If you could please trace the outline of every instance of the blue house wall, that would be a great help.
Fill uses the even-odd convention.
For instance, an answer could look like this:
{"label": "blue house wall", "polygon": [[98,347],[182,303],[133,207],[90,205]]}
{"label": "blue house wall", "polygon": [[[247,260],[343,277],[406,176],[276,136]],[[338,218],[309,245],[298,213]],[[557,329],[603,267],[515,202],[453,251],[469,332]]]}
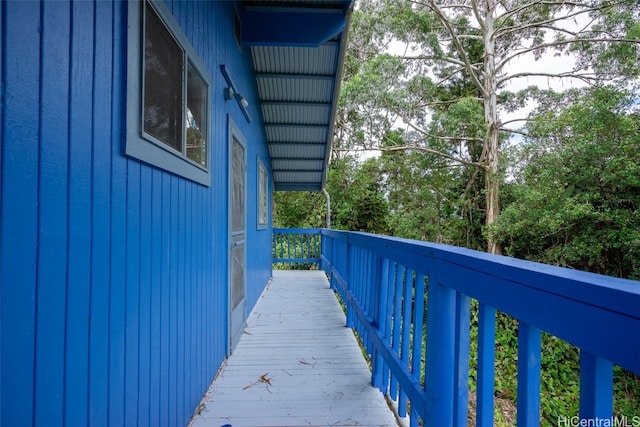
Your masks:
{"label": "blue house wall", "polygon": [[[271,171],[249,50],[239,48],[234,37],[234,4],[230,2],[171,2],[167,4],[211,76],[210,188],[125,156],[126,97],[139,95],[127,93],[127,4],[116,1],[35,2],[12,1],[0,3],[1,91],[0,216],[0,424],[4,427],[36,425],[95,425],[185,426],[228,351],[228,119],[233,120],[247,139],[247,295],[250,310],[271,276],[271,227],[257,229],[257,159]],[[224,101],[220,65],[225,63],[248,102],[252,123],[247,122],[236,102]]]}

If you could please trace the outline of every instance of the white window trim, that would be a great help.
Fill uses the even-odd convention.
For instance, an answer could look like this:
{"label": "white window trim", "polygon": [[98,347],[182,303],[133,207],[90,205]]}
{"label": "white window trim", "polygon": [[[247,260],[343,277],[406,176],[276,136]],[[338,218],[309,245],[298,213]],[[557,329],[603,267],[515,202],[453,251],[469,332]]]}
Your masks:
{"label": "white window trim", "polygon": [[164,2],[148,0],[185,53],[185,64],[191,63],[206,83],[208,88],[208,110],[206,127],[208,131],[207,140],[206,168],[193,161],[165,144],[143,135],[143,121],[142,112],[143,80],[142,73],[144,45],[142,18],[146,2],[132,1],[128,3],[127,96],[126,129],[125,154],[156,167],[163,169],[206,186],[211,186],[210,166],[211,162],[211,137],[212,133],[211,124],[211,77],[207,69],[196,53],[179,25]]}

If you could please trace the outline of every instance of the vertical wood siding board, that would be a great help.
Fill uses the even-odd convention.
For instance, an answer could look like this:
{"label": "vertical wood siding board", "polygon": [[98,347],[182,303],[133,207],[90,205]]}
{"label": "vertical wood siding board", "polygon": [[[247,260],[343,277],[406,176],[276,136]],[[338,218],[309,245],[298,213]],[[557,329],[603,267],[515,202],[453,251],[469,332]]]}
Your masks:
{"label": "vertical wood siding board", "polygon": [[201,390],[203,395],[211,380],[209,374],[211,367],[209,366],[210,362],[208,350],[209,346],[211,329],[209,321],[212,307],[209,297],[209,289],[206,272],[208,260],[207,257],[207,248],[210,243],[206,232],[208,220],[210,213],[207,209],[206,201],[207,199],[206,194],[207,190],[203,187],[199,187],[200,198],[200,203],[202,211],[200,240],[202,245],[201,248],[201,261],[200,266],[202,281],[203,296],[202,300],[203,318],[203,333],[202,360],[203,368],[201,376],[202,381]]}
{"label": "vertical wood siding board", "polygon": [[113,34],[111,112],[112,127],[111,140],[112,175],[111,180],[111,270],[109,324],[109,420],[112,425],[124,425],[125,367],[125,316],[126,298],[125,283],[126,279],[127,243],[126,199],[127,195],[127,159],[122,155],[123,117],[124,94],[127,90],[124,86],[126,71],[124,57],[126,38],[122,33],[127,28],[122,9],[123,3],[113,2]]}
{"label": "vertical wood siding board", "polygon": [[[5,23],[4,24],[5,10],[5,2],[0,2],[0,141],[5,141],[4,126],[5,117],[4,114],[4,95],[5,81],[4,58],[4,53],[6,49],[4,33]],[[4,226],[0,217],[0,325],[5,324],[2,312],[3,287],[2,284],[3,277],[2,273],[4,261],[2,256],[4,243],[2,237]],[[0,424],[2,424],[4,418],[3,413],[3,388],[1,384],[3,384],[2,354],[3,342],[2,337],[4,333],[1,326],[0,327]],[[4,144],[0,144],[0,212],[4,212],[3,205],[3,200],[2,196],[3,190],[3,147]]]}
{"label": "vertical wood siding board", "polygon": [[126,242],[125,321],[125,352],[124,365],[125,371],[124,407],[125,425],[138,425],[139,398],[139,347],[140,302],[141,272],[141,174],[140,163],[130,159],[127,163],[126,222]]}
{"label": "vertical wood siding board", "polygon": [[162,197],[162,172],[156,168],[152,168],[151,225],[151,268],[150,309],[151,313],[150,332],[150,387],[149,391],[150,407],[149,421],[151,426],[160,426],[160,409],[161,405],[160,390],[161,372],[160,368],[161,350],[161,281],[162,249],[161,245],[163,233],[161,219]]}
{"label": "vertical wood siding board", "polygon": [[214,361],[212,357],[212,345],[215,338],[215,327],[213,322],[214,316],[213,312],[218,310],[216,302],[213,296],[214,294],[211,284],[211,272],[210,268],[212,260],[211,247],[214,243],[210,230],[211,218],[213,214],[210,203],[210,189],[202,189],[202,200],[204,216],[203,221],[203,230],[201,239],[204,243],[202,258],[202,273],[205,292],[204,297],[205,322],[206,326],[205,337],[205,347],[203,351],[205,370],[203,377],[204,384],[203,393],[212,379],[211,370],[212,370]]}
{"label": "vertical wood siding board", "polygon": [[207,246],[211,243],[208,243],[207,227],[208,219],[207,217],[210,213],[207,208],[206,202],[207,198],[205,189],[201,187],[198,190],[200,194],[200,205],[202,210],[201,221],[201,230],[199,234],[199,239],[201,243],[200,259],[201,259],[199,267],[201,273],[202,287],[202,298],[201,302],[202,306],[203,337],[201,349],[202,359],[202,369],[201,378],[202,382],[201,389],[203,395],[211,379],[208,374],[210,370],[209,348],[211,331],[210,320],[210,312],[212,308],[210,297],[210,291],[207,279],[207,265],[209,261],[207,258]]}
{"label": "vertical wood siding board", "polygon": [[192,220],[193,204],[192,192],[193,186],[188,185],[186,189],[185,218],[185,227],[189,232],[185,245],[185,251],[187,255],[185,262],[185,343],[185,365],[184,369],[185,387],[188,391],[188,397],[185,402],[188,409],[192,411],[191,402],[195,397],[193,390],[193,383],[192,379],[193,371],[193,291],[193,260],[192,256],[193,246]]}
{"label": "vertical wood siding board", "polygon": [[162,172],[161,189],[162,194],[161,211],[161,259],[162,263],[160,268],[161,274],[160,280],[161,290],[160,306],[161,310],[160,317],[160,370],[158,373],[161,379],[160,384],[160,426],[168,425],[169,387],[168,375],[169,363],[169,290],[170,273],[169,269],[170,257],[170,190],[169,184],[170,178],[168,173]]}
{"label": "vertical wood siding board", "polygon": [[93,74],[93,120],[92,194],[91,223],[92,227],[90,311],[89,358],[89,425],[94,426],[109,425],[108,411],[109,385],[109,303],[111,214],[111,124],[112,60],[113,44],[112,40],[113,14],[112,5],[108,2],[96,2],[94,6],[95,27],[94,48],[94,69],[99,71]]}
{"label": "vertical wood siding board", "polygon": [[[205,209],[207,213],[205,220],[206,227],[203,236],[205,243],[205,251],[204,255],[205,261],[204,272],[207,294],[207,306],[208,342],[207,355],[206,359],[208,368],[208,374],[205,379],[205,382],[211,382],[219,365],[218,360],[214,355],[215,342],[218,338],[216,331],[217,324],[215,320],[215,313],[220,311],[215,303],[220,300],[216,298],[212,280],[212,270],[213,256],[212,247],[215,243],[214,236],[212,232],[212,224],[214,212],[211,202],[211,190],[207,189],[202,191],[205,198]],[[202,9],[198,14],[205,15]]]}
{"label": "vertical wood siding board", "polygon": [[190,187],[191,194],[190,213],[190,251],[189,249],[190,258],[190,344],[189,348],[190,352],[190,370],[189,377],[191,384],[191,388],[194,392],[198,390],[197,374],[198,338],[198,331],[197,294],[198,290],[197,275],[197,261],[195,257],[196,251],[196,234],[195,230],[197,226],[196,218],[197,212],[196,202],[197,200],[196,188],[193,186]]}
{"label": "vertical wood siding board", "polygon": [[151,199],[152,189],[152,172],[149,166],[142,164],[140,174],[140,276],[139,299],[139,341],[138,364],[138,423],[141,427],[146,426],[151,427],[149,422],[150,396],[151,326],[151,317],[152,307],[151,303],[152,253],[151,243],[152,203]]}
{"label": "vertical wood siding board", "polygon": [[[38,181],[39,63],[39,29],[40,5],[32,2],[2,2],[5,18],[3,55],[4,69],[3,77],[4,91],[3,164],[2,173],[2,210],[0,234],[2,241],[1,291],[2,332],[3,348],[12,350],[3,354],[0,394],[3,404],[2,425],[31,425],[33,418],[35,328],[35,319],[38,203],[37,196]],[[20,328],[8,327],[18,324]]]}
{"label": "vertical wood siding board", "polygon": [[[71,27],[71,46],[69,92],[71,97],[69,109],[69,193],[68,200],[69,210],[68,221],[69,235],[67,267],[68,272],[67,299],[67,320],[65,386],[65,425],[84,425],[88,424],[89,358],[89,337],[90,295],[91,267],[92,155],[91,137],[93,130],[92,118],[94,97],[93,82],[94,44],[94,4],[85,2],[73,4],[71,11],[71,22],[64,23]],[[60,51],[54,53],[55,61],[60,61]]]}
{"label": "vertical wood siding board", "polygon": [[198,318],[199,331],[197,351],[198,361],[198,370],[197,374],[198,386],[201,396],[208,385],[205,374],[206,370],[206,361],[204,357],[204,353],[206,338],[206,332],[205,325],[206,321],[205,296],[205,279],[202,266],[204,261],[204,247],[207,243],[203,237],[203,225],[205,213],[203,207],[203,190],[201,186],[196,187],[197,197],[197,218],[198,222],[197,237],[197,241],[199,245],[197,249],[198,294],[198,310],[199,320]]}
{"label": "vertical wood siding board", "polygon": [[180,424],[185,425],[184,419],[185,415],[184,398],[186,391],[184,386],[185,382],[184,377],[184,368],[185,364],[184,357],[185,350],[184,333],[184,319],[185,311],[184,307],[185,295],[185,244],[187,231],[185,227],[186,206],[185,197],[186,180],[181,180],[178,184],[177,204],[178,208],[177,221],[178,230],[177,251],[177,290],[176,303],[177,309],[176,328],[177,332],[176,341],[176,368],[175,370],[177,383],[176,387],[177,393],[177,397],[175,401],[177,406],[177,417]]}
{"label": "vertical wood siding board", "polygon": [[41,6],[40,78],[39,152],[37,290],[36,310],[35,387],[34,402],[35,424],[62,425],[64,420],[65,315],[66,309],[67,257],[67,190],[68,122],[69,9],[66,3],[48,3]]}
{"label": "vertical wood siding board", "polygon": [[199,200],[197,188],[193,187],[192,204],[193,208],[192,215],[193,220],[191,233],[193,241],[192,248],[192,282],[193,286],[192,293],[193,324],[192,328],[192,359],[193,367],[191,376],[192,386],[195,390],[200,391],[200,345],[201,339],[200,302],[200,276],[198,267],[199,259],[196,255],[199,248],[199,242],[197,238],[200,212],[198,208],[198,200]]}
{"label": "vertical wood siding board", "polygon": [[179,226],[178,203],[178,177],[171,175],[170,180],[170,252],[169,313],[169,370],[168,374],[169,398],[169,421],[170,425],[178,425],[176,409],[178,400],[176,395],[177,387],[177,353],[178,349],[177,340],[177,306],[178,266],[177,260],[178,256],[178,230]]}

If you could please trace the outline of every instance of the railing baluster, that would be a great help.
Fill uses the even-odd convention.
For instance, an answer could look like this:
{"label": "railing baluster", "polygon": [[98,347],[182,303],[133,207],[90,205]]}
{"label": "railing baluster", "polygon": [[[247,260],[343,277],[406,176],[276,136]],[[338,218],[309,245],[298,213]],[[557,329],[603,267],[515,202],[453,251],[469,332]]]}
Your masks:
{"label": "railing baluster", "polygon": [[[346,281],[347,287],[346,291],[349,291],[353,288],[354,280],[356,280],[356,273],[357,269],[355,266],[357,261],[355,258],[355,247],[348,244],[347,247],[347,274]],[[347,313],[346,317],[347,323],[346,327],[352,328],[355,326],[354,321],[354,315],[353,310],[347,299],[346,293],[343,297],[343,301],[346,306]]]}
{"label": "railing baluster", "polygon": [[434,267],[430,267],[427,313],[427,342],[425,384],[427,393],[425,426],[442,426],[451,424],[453,417],[453,402],[455,327],[455,291],[441,284]]}
{"label": "railing baluster", "polygon": [[493,421],[494,413],[494,386],[495,356],[495,325],[496,309],[479,302],[478,313],[478,353],[477,378],[476,427],[490,427],[494,425]]}
{"label": "railing baluster", "polygon": [[287,257],[290,261],[291,259],[291,242],[290,244],[291,235],[289,234],[286,235],[287,245]]}
{"label": "railing baluster", "polygon": [[[425,274],[420,273],[416,275],[414,302],[413,339],[412,358],[411,371],[416,380],[420,382],[421,378],[423,340],[424,328],[423,330],[424,318]],[[412,403],[411,420],[411,427],[418,426],[419,413],[414,401]]]}
{"label": "railing baluster", "polygon": [[[407,269],[404,282],[403,313],[402,320],[401,359],[404,365],[408,367],[410,366],[409,353],[411,328],[413,297],[412,299],[413,289],[413,281],[414,271],[411,269]],[[401,390],[399,401],[399,415],[402,417],[406,416],[407,396],[405,392]]]}
{"label": "railing baluster", "polygon": [[[402,298],[404,267],[398,264],[394,285],[394,297],[393,320],[392,347],[395,354],[399,354],[400,350],[400,333],[401,329],[400,327],[402,312]],[[398,382],[394,374],[391,377],[391,385],[390,396],[392,400],[396,400],[398,389]]]}
{"label": "railing baluster", "polygon": [[[376,320],[378,324],[378,329],[385,339],[387,335],[387,306],[385,298],[381,297],[387,295],[389,286],[389,259],[378,259],[377,265],[380,270],[378,276],[379,289],[378,294],[381,296],[376,300],[377,306]],[[384,370],[384,359],[378,351],[374,350],[372,361],[372,382],[373,386],[378,388],[383,394],[386,393],[383,380]]]}
{"label": "railing baluster", "polygon": [[469,369],[470,333],[470,298],[460,293],[456,293],[456,346],[455,350],[456,362],[454,367],[456,383],[454,385],[454,426],[465,427],[468,425],[468,391]]}
{"label": "railing baluster", "polygon": [[[386,314],[384,333],[385,343],[389,349],[391,348],[393,317],[393,308],[394,288],[396,269],[396,263],[386,259],[389,265],[387,280],[387,291],[383,303],[386,307]],[[390,369],[385,361],[383,372],[383,386],[384,392],[389,394]]]}
{"label": "railing baluster", "polygon": [[518,374],[517,397],[517,425],[520,427],[539,427],[540,400],[540,378],[541,344],[541,330],[520,321],[518,331]]}
{"label": "railing baluster", "polygon": [[610,419],[612,416],[613,400],[613,367],[611,363],[584,350],[580,352],[580,419],[593,420],[597,418],[604,419]]}

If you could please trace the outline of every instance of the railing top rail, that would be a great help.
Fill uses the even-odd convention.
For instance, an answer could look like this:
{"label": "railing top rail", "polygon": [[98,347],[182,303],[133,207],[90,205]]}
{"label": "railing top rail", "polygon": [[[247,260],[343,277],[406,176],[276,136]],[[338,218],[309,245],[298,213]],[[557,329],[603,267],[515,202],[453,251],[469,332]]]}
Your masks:
{"label": "railing top rail", "polygon": [[315,228],[273,228],[272,232],[275,234],[301,234],[314,235],[321,234],[321,229]]}
{"label": "railing top rail", "polygon": [[490,254],[463,248],[367,233],[322,230],[322,235],[364,248],[383,258],[388,259],[428,275],[436,272],[440,283],[538,327],[595,354],[599,355],[640,374],[640,308],[640,282],[622,279]]}
{"label": "railing top rail", "polygon": [[503,256],[495,255],[470,249],[408,239],[357,232],[349,232],[323,229],[321,233],[339,239],[348,239],[351,244],[362,246],[383,257],[398,261],[419,271],[428,267],[430,260],[435,259],[456,265],[463,268],[480,272],[499,278],[523,284],[601,306],[611,306],[612,310],[622,312],[640,319],[640,282],[529,261]]}

